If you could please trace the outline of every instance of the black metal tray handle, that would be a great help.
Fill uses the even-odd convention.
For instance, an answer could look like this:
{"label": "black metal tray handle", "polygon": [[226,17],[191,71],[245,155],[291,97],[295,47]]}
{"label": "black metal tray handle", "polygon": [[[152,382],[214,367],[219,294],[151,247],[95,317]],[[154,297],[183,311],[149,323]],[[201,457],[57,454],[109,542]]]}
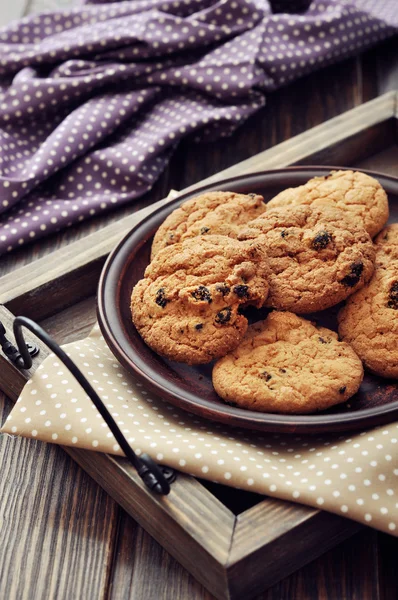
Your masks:
{"label": "black metal tray handle", "polygon": [[32,320],[23,316],[19,316],[14,319],[13,328],[17,348],[7,339],[5,328],[0,320],[0,342],[3,353],[20,369],[30,369],[32,365],[32,357],[39,353],[39,347],[26,342],[23,333],[23,327],[29,330],[47,346],[63,363],[76,379],[93,403],[109,427],[120,447],[148,488],[159,495],[167,495],[170,491],[170,484],[174,481],[176,476],[175,471],[171,468],[157,465],[148,454],[137,455],[131,447],[115,421],[97,393],[83,374],[62,348],[36,323]]}

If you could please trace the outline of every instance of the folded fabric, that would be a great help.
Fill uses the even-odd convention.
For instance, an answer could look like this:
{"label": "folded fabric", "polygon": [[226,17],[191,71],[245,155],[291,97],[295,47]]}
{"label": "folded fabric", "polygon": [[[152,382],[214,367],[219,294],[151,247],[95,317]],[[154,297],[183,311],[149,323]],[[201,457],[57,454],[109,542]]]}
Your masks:
{"label": "folded fabric", "polygon": [[[141,382],[129,374],[117,363],[96,326],[88,338],[65,346],[66,351],[78,365],[101,397],[137,454],[147,452],[156,461],[202,478],[323,509],[344,516],[394,535],[398,535],[398,422],[361,433],[314,436],[260,434],[246,430],[240,430],[199,418],[172,406],[147,391]],[[27,384],[1,431],[60,444],[122,455],[113,435],[99,413],[74,378],[54,355],[50,355]]]}
{"label": "folded fabric", "polygon": [[267,0],[145,0],[114,2],[93,1],[77,8],[29,17],[0,30],[0,254],[139,197],[151,188],[163,170],[180,140],[190,134],[195,141],[210,140],[229,135],[265,103],[264,92],[273,90],[315,69],[353,54],[391,35],[397,30],[398,20],[395,0],[313,0],[307,10],[301,14],[272,13]]}

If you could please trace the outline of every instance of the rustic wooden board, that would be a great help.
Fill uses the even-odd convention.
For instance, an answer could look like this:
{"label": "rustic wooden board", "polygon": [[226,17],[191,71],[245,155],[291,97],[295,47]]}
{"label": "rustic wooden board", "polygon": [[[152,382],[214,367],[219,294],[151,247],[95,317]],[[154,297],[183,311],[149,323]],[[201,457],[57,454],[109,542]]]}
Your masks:
{"label": "rustic wooden board", "polygon": [[[199,483],[191,478],[179,476],[179,505],[174,497],[172,506],[157,505],[124,460],[75,450],[68,450],[81,465],[98,481],[174,555],[220,598],[241,598],[244,593],[246,598],[283,577],[356,530],[359,526],[323,512],[269,499],[265,500],[236,517]],[[74,306],[77,301],[95,291],[95,278],[89,270],[96,271],[107,250],[100,243],[97,256],[94,251],[88,260],[80,265],[87,277],[87,287],[82,295],[78,289],[70,288],[68,277],[73,276],[73,258],[80,258],[76,250],[69,255],[69,267],[65,266],[63,251],[52,254],[51,259],[43,259],[32,265],[25,277],[21,270],[13,280],[22,296],[12,292],[12,284],[4,277],[0,282],[1,297],[10,307],[17,306],[25,314],[39,318],[48,317],[46,323],[50,330],[57,327],[56,323],[65,323],[65,317],[83,306],[89,316],[90,325],[93,317],[92,300],[83,301],[78,309]],[[349,114],[347,123],[341,118],[339,128],[351,131],[351,139],[356,138],[352,148],[360,149],[371,140],[373,148],[383,148],[382,141],[393,144],[395,139],[395,115],[397,93],[386,95],[378,105],[384,116],[375,121],[375,107],[362,116],[356,130],[348,128],[353,116]],[[200,504],[208,507],[207,517],[214,513],[219,517],[213,523],[214,529],[219,520],[225,523],[224,534],[215,538],[209,533],[203,540],[202,527],[208,532],[207,521],[198,523],[196,512],[188,528],[184,512],[194,497],[200,498]],[[4,359],[0,359],[0,386],[15,398],[22,380]],[[343,132],[338,140],[327,130],[327,137],[335,142],[333,148],[334,156],[344,155]],[[50,310],[44,306],[43,299],[55,287],[55,301]],[[164,535],[158,525],[167,521],[173,529],[173,536]],[[41,268],[41,283],[32,290],[32,280],[36,282],[36,267]],[[61,319],[48,316],[69,305]],[[317,149],[320,157],[325,156],[328,147],[326,142]],[[56,286],[45,272],[55,267]],[[306,160],[301,150],[293,162]],[[307,151],[316,163],[313,144]],[[265,539],[267,543],[264,547],[264,531],[273,532]],[[88,326],[84,325],[78,330],[83,336]],[[186,556],[188,546],[192,551],[193,559]],[[366,160],[366,153],[361,151],[358,158]],[[133,494],[120,489],[128,485]],[[152,509],[155,515],[155,522],[149,517]],[[303,544],[294,543],[298,535]],[[189,492],[184,505],[184,492]],[[268,165],[265,155],[263,168]],[[1,319],[6,318],[3,310]]]}

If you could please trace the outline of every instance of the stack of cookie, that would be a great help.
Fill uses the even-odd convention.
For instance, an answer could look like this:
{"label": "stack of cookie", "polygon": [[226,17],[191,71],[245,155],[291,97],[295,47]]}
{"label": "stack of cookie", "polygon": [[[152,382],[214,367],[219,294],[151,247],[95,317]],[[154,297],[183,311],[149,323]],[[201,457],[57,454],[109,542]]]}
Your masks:
{"label": "stack of cookie", "polygon": [[[388,198],[378,181],[363,173],[339,170],[325,177],[317,177],[302,186],[285,190],[265,205],[261,195],[226,192],[210,192],[190,200],[169,215],[154,237],[150,264],[133,290],[131,304],[133,322],[146,343],[156,352],[170,359],[191,364],[207,363],[217,360],[213,368],[213,384],[218,394],[227,402],[258,411],[285,413],[312,413],[345,401],[357,392],[363,377],[363,366],[382,376],[398,378],[398,224],[383,229],[388,218]],[[299,315],[330,308],[344,300],[348,301],[339,314],[339,334],[317,326]],[[265,320],[250,326],[244,312],[249,305],[273,309]],[[378,234],[374,245],[371,238]]]}

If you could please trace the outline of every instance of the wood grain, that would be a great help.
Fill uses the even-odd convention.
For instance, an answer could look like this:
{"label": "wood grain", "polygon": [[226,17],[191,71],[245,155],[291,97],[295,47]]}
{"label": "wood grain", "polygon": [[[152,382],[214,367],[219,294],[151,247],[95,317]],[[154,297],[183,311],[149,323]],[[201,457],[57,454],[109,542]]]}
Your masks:
{"label": "wood grain", "polygon": [[[228,562],[228,581],[231,598],[251,598],[265,588],[269,587],[296,569],[291,560],[291,552],[292,545],[306,563],[314,559],[318,555],[318,551],[322,546],[322,553],[329,549],[361,529],[360,525],[353,522],[345,523],[335,515],[291,504],[294,522],[280,517],[281,505],[268,499],[267,506],[261,503],[238,515]],[[285,502],[284,509],[291,503]],[[322,537],[317,535],[322,529]]]}
{"label": "wood grain", "polygon": [[117,541],[117,554],[115,555],[113,575],[109,593],[109,600],[214,600],[214,596],[201,585],[169,554],[146,532],[133,521],[128,515],[124,514],[120,522]]}
{"label": "wood grain", "polygon": [[[34,598],[87,598],[106,599],[105,591],[113,554],[118,510],[116,503],[103,491],[58,447],[30,440],[2,435],[0,439],[0,461],[1,465],[0,492],[0,546],[1,550],[0,571],[0,597],[6,599],[30,600]],[[4,416],[10,406],[4,400],[4,396],[0,396],[0,412]]]}
{"label": "wood grain", "polygon": [[365,529],[355,535],[344,543],[326,553],[299,571],[286,578],[259,596],[256,600],[391,600],[397,597],[392,594],[384,598],[380,593],[379,586],[377,533],[369,529]]}

